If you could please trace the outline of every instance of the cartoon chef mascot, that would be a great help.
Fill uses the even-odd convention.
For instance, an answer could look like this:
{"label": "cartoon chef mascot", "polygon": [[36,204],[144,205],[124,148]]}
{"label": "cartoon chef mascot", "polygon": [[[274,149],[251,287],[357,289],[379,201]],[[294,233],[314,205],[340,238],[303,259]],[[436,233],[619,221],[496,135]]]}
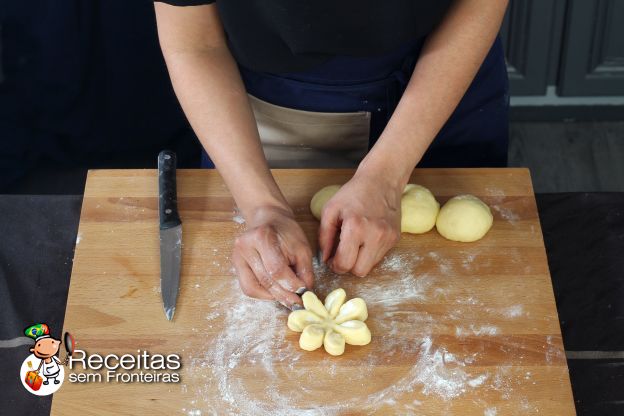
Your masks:
{"label": "cartoon chef mascot", "polygon": [[35,344],[30,350],[33,355],[41,360],[40,367],[42,366],[42,374],[45,378],[44,385],[48,385],[50,380],[55,384],[59,384],[60,367],[61,363],[57,357],[61,345],[61,341],[51,337],[49,329],[46,324],[36,324],[25,329],[25,335],[35,340]]}

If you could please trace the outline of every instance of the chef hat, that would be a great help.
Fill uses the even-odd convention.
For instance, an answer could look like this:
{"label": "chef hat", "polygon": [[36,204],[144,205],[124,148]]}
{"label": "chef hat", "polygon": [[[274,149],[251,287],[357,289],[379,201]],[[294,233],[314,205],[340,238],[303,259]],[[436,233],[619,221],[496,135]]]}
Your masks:
{"label": "chef hat", "polygon": [[41,339],[50,337],[49,327],[44,323],[36,324],[26,328],[24,332],[26,336],[35,339],[35,343]]}

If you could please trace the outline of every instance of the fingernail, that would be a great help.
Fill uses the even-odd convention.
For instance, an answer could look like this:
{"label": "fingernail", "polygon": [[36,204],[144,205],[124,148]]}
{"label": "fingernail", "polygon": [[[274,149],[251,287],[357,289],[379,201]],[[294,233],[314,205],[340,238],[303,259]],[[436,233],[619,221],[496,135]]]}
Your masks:
{"label": "fingernail", "polygon": [[300,296],[307,291],[307,288],[306,287],[302,287],[298,289],[295,292],[296,294]]}
{"label": "fingernail", "polygon": [[292,311],[301,310],[305,308],[301,305],[296,303],[292,305],[291,309]]}

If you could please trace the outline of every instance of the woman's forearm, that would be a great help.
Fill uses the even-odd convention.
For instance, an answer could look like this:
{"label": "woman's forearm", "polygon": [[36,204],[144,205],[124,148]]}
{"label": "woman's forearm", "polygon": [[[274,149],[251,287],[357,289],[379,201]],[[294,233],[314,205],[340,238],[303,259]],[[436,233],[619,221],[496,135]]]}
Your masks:
{"label": "woman's forearm", "polygon": [[[220,25],[214,6],[207,6],[203,16],[200,11],[184,8],[171,9],[166,5],[157,4],[157,13],[162,50],[175,91],[187,118],[230,190],[239,208],[245,217],[260,206],[277,207],[289,210],[286,201],[271,175],[263,153],[253,113],[236,64],[219,30]],[[192,24],[216,27],[213,33],[205,33],[203,27],[193,30]],[[204,43],[206,38],[211,40],[211,44]]]}
{"label": "woman's forearm", "polygon": [[286,202],[271,175],[262,150],[254,117],[236,66],[228,51],[224,50],[215,50],[199,53],[193,53],[186,56],[170,56],[167,61],[175,91],[189,121],[229,188],[243,214],[259,206],[286,206]]}
{"label": "woman's forearm", "polygon": [[468,88],[492,45],[500,27],[507,5],[507,0],[456,0],[437,29],[432,32],[425,43],[407,88],[386,128],[373,148],[362,162],[358,170],[359,174],[391,178],[391,185],[401,188],[406,184],[413,169],[450,116]]}

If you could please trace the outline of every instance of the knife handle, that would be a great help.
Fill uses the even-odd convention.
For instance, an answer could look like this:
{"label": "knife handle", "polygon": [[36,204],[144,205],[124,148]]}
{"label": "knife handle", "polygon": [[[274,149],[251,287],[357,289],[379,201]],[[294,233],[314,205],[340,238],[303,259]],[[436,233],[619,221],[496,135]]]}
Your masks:
{"label": "knife handle", "polygon": [[174,227],[181,224],[177,206],[176,175],[176,155],[174,151],[164,150],[159,153],[158,158],[159,197],[159,207],[160,229],[162,230]]}

